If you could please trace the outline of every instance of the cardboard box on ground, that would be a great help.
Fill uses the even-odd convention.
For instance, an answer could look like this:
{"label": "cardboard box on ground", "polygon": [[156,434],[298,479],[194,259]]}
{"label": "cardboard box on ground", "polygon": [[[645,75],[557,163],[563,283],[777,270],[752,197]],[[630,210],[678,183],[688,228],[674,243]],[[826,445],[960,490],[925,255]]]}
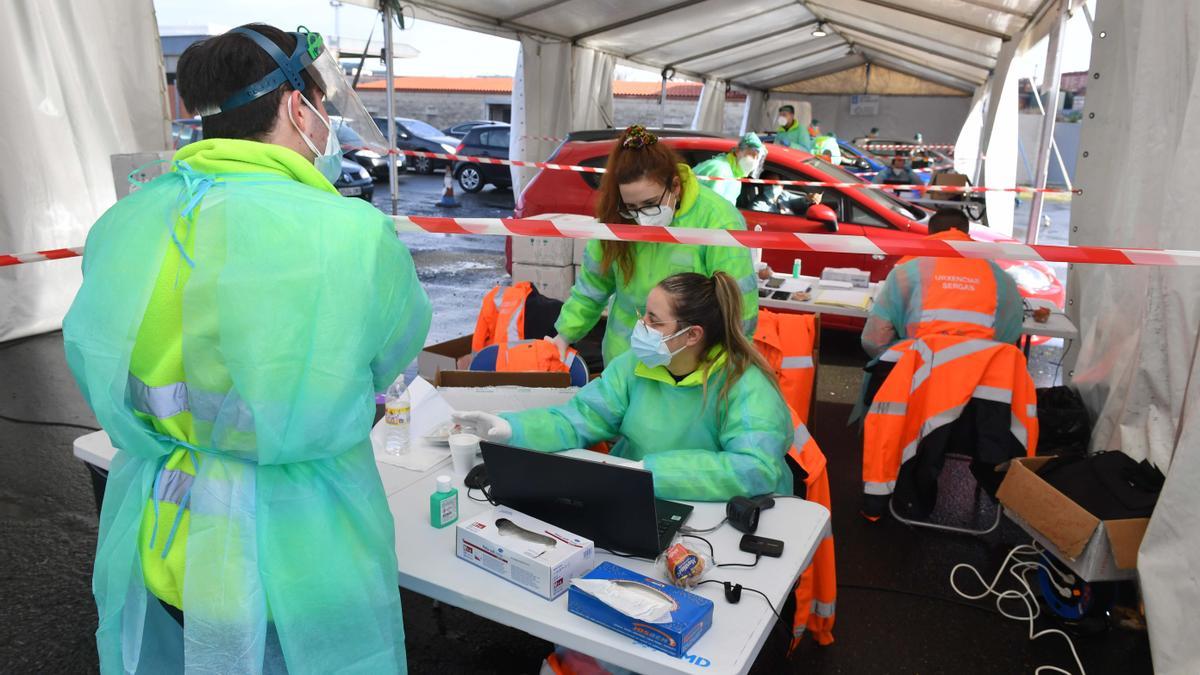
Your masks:
{"label": "cardboard box on ground", "polygon": [[997,493],[997,497],[1011,518],[1065,564],[1087,581],[1091,582],[1130,579],[1136,576],[1137,555],[1149,518],[1100,520],[1040,477],[1036,472],[1053,457],[1034,457],[1013,460]]}

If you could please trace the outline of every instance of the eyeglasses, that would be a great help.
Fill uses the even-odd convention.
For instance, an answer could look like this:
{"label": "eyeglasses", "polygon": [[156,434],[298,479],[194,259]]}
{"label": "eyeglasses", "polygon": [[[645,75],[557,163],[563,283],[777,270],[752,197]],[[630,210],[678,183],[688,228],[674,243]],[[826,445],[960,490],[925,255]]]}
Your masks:
{"label": "eyeglasses", "polygon": [[639,214],[644,216],[651,217],[659,215],[662,211],[663,206],[662,202],[670,190],[670,186],[668,185],[658,199],[658,203],[652,205],[634,208],[626,204],[622,203],[617,212],[622,217],[631,220],[635,220]]}
{"label": "eyeglasses", "polygon": [[681,321],[677,319],[651,322],[640,310],[635,309],[635,313],[638,321],[640,321],[648,327],[661,332],[661,328],[672,323],[678,325],[682,325]]}

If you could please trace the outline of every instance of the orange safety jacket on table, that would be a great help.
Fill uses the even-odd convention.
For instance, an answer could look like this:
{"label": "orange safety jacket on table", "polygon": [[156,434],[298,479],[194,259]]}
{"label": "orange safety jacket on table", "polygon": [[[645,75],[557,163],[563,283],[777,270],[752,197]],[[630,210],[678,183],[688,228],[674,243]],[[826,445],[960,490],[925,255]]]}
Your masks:
{"label": "orange safety jacket on table", "polygon": [[814,354],[817,336],[817,315],[781,313],[760,309],[757,327],[753,338],[755,346],[772,367],[785,401],[799,416],[801,423],[808,423],[815,382],[815,363]]}
{"label": "orange safety jacket on table", "polygon": [[524,339],[525,303],[533,288],[531,282],[519,282],[510,287],[496,286],[489,291],[483,299],[472,342],[472,351],[477,352],[492,344],[506,344]]}
{"label": "orange safety jacket on table", "polygon": [[[950,449],[951,429],[969,407],[976,430],[969,449],[976,462],[994,466],[1021,455],[1032,456],[1036,448],[1038,429],[1035,388],[1022,353],[1016,346],[976,337],[934,334],[893,345],[879,360],[895,364],[870,405],[864,425],[863,479],[864,483],[864,516],[874,521],[886,511],[888,501],[895,492],[898,506],[911,515],[927,515],[936,499],[936,482],[944,454]],[[901,469],[913,459],[917,460],[907,472]]]}
{"label": "orange safety jacket on table", "polygon": [[[794,591],[796,606],[793,622],[793,639],[790,648],[795,650],[806,631],[810,631],[820,645],[825,646],[833,643],[832,629],[834,624],[837,586],[833,535],[831,530],[819,544],[808,567],[803,572]],[[804,472],[804,498],[831,510],[831,496],[826,469],[826,458],[794,410],[793,421],[795,428],[794,444],[787,454]]]}

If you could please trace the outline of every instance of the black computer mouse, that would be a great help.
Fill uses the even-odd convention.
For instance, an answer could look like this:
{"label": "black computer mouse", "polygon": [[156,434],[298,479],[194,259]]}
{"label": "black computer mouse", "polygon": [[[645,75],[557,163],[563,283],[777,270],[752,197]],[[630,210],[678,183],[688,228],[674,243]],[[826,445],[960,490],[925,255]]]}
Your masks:
{"label": "black computer mouse", "polygon": [[464,486],[469,489],[482,489],[487,487],[490,483],[487,475],[486,466],[483,464],[479,464],[470,470],[464,479]]}

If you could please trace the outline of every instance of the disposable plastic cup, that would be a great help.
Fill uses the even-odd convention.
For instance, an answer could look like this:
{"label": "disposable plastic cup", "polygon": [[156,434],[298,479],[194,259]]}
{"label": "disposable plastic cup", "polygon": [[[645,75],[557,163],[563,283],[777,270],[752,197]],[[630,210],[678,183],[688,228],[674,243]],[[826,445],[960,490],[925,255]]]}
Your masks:
{"label": "disposable plastic cup", "polygon": [[480,439],[472,434],[453,434],[448,438],[454,473],[460,478],[464,478],[475,465],[479,463],[480,445]]}

